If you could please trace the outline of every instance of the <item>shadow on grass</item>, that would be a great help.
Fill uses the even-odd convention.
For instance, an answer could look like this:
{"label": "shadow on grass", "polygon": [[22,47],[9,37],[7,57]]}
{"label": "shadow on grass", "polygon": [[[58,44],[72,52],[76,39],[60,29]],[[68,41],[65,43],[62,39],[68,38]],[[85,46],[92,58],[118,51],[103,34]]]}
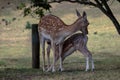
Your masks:
{"label": "shadow on grass", "polygon": [[[93,56],[95,66],[95,70],[93,71],[104,71],[102,72],[107,71],[114,70],[112,71],[116,70],[114,71],[119,70],[120,72],[120,55],[114,55],[113,53],[105,52],[100,52],[94,55]],[[68,69],[64,71],[67,72],[76,72],[79,71],[79,72],[83,71],[81,72],[85,71],[85,60],[83,57],[83,59],[79,59],[83,61],[78,61],[78,58],[77,61],[66,62],[63,64],[67,66],[66,69],[68,66]],[[84,61],[82,60],[84,59]]]}
{"label": "shadow on grass", "polygon": [[41,77],[52,76],[52,73],[48,72],[49,73],[44,72],[40,69],[24,68],[19,68],[21,69],[13,68],[6,68],[4,69],[0,68],[0,80],[30,80],[36,77]]}
{"label": "shadow on grass", "polygon": [[[85,61],[83,61],[83,57],[82,60],[81,58],[79,62],[78,60],[80,59],[75,60],[77,61],[66,62],[63,64],[65,67],[65,71],[61,72],[57,71],[53,73],[51,72],[44,72],[43,73],[42,68],[38,69],[26,68],[20,68],[22,67],[16,68],[5,68],[7,67],[0,68],[0,80],[30,80],[36,77],[39,78],[50,77],[50,78],[63,75],[63,76],[67,75],[67,76],[71,74],[78,74],[82,73],[83,74],[92,73],[92,71],[91,71],[85,72]],[[112,53],[102,52],[100,53],[98,53],[94,55],[93,56],[95,63],[95,70],[93,72],[99,73],[100,72],[104,73],[105,72],[109,71],[113,72],[120,71],[120,56],[118,55],[113,55]],[[21,64],[21,60],[19,59],[16,60],[12,59],[13,63],[15,61],[17,63],[19,63],[20,62]],[[30,59],[25,59],[21,58],[23,63],[24,60],[29,60]],[[8,59],[5,59],[5,61],[7,60],[8,62]],[[9,60],[11,61],[10,58]],[[26,61],[24,62],[27,63]],[[18,67],[17,65],[16,67]]]}

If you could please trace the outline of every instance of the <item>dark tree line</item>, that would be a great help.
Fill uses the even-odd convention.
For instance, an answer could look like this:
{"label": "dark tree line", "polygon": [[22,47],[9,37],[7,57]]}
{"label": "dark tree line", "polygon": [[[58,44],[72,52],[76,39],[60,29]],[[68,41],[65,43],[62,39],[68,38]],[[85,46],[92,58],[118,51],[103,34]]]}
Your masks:
{"label": "dark tree line", "polygon": [[[120,25],[113,13],[112,10],[111,10],[109,5],[108,4],[109,1],[111,1],[111,0],[35,0],[31,0],[31,6],[30,6],[26,8],[24,8],[24,12],[25,16],[29,14],[29,13],[34,12],[34,13],[39,15],[39,17],[42,17],[44,14],[44,10],[46,10],[50,11],[51,6],[50,3],[60,3],[65,1],[73,3],[77,3],[85,5],[93,6],[98,8],[111,20],[115,27],[119,35],[120,33]],[[37,9],[34,9],[34,11],[31,10],[31,8],[35,8]],[[117,0],[119,2],[120,4],[120,0]],[[112,0],[112,1],[114,1],[116,0]]]}

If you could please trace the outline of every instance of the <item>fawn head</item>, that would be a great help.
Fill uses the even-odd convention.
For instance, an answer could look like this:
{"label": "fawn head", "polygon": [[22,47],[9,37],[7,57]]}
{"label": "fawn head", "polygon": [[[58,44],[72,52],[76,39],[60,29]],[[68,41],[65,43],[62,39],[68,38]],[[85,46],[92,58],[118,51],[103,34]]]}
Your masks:
{"label": "fawn head", "polygon": [[82,33],[86,35],[87,33],[88,35],[88,27],[89,23],[87,19],[87,15],[85,11],[84,10],[82,17],[81,15],[78,11],[77,9],[76,12],[76,13],[78,17],[78,20],[80,20],[80,22],[78,26],[82,27],[81,28],[80,31],[81,29]]}

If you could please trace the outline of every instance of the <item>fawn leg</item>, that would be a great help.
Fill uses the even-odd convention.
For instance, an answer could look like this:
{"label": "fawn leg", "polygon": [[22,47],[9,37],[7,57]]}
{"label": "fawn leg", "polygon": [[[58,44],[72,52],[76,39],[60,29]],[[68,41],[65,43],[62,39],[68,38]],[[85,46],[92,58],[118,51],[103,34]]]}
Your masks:
{"label": "fawn leg", "polygon": [[61,54],[62,54],[63,43],[62,43],[60,44],[59,45],[59,53],[60,65],[59,67],[62,72],[64,70],[62,66],[62,58]]}
{"label": "fawn leg", "polygon": [[41,38],[41,45],[42,49],[43,61],[43,71],[45,71],[45,40],[42,36]]}
{"label": "fawn leg", "polygon": [[51,40],[51,44],[53,52],[53,64],[49,67],[47,71],[50,71],[52,68],[52,72],[55,72],[55,51],[56,53],[55,47],[56,47],[54,42],[52,41]]}
{"label": "fawn leg", "polygon": [[47,56],[48,64],[47,68],[51,67],[50,66],[50,52],[51,46],[52,45],[48,44],[47,51]]}

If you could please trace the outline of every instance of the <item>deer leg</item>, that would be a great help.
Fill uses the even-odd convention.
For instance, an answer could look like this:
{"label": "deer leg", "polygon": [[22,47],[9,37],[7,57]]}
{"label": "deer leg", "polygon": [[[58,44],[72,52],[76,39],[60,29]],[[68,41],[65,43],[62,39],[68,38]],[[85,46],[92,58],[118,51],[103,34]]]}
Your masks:
{"label": "deer leg", "polygon": [[89,57],[87,52],[86,49],[83,48],[78,50],[86,57],[86,67],[85,71],[88,71],[89,69]]}
{"label": "deer leg", "polygon": [[41,38],[41,45],[42,49],[43,61],[43,71],[45,71],[45,40],[42,36]]}
{"label": "deer leg", "polygon": [[84,71],[88,71],[89,69],[89,57],[86,57],[86,70]]}
{"label": "deer leg", "polygon": [[94,60],[92,59],[92,55],[90,51],[89,51],[87,47],[85,48],[87,52],[87,54],[91,63],[91,68],[92,66],[91,70],[93,71],[95,67],[94,66]]}
{"label": "deer leg", "polygon": [[47,56],[48,64],[47,68],[51,67],[50,66],[50,52],[51,46],[52,45],[48,44],[47,51]]}
{"label": "deer leg", "polygon": [[86,57],[86,70],[84,71],[88,71],[89,69],[89,60],[91,62],[92,68],[92,72],[94,69],[94,61],[93,61],[91,52],[86,48],[88,47],[83,47],[85,48],[81,50],[82,54]]}
{"label": "deer leg", "polygon": [[[92,66],[91,70],[94,71],[95,67],[94,66],[94,60],[92,59],[92,55],[89,56],[91,63],[91,68]],[[91,54],[91,53],[90,52],[90,54]]]}
{"label": "deer leg", "polygon": [[[57,50],[55,54],[55,64],[59,58],[59,53],[58,53],[59,50],[58,50],[57,45],[55,50]],[[47,54],[48,54],[48,58],[50,54],[49,54],[50,52],[51,45],[50,44],[48,44],[49,46],[47,47]],[[48,70],[47,71],[50,71],[52,69],[53,65],[50,66],[48,66]],[[50,59],[48,59],[50,61]],[[63,62],[63,59],[62,62]],[[50,63],[50,62],[49,63]],[[50,65],[50,64],[49,64]],[[60,69],[59,70],[60,70]]]}
{"label": "deer leg", "polygon": [[55,51],[56,53],[55,47],[56,47],[54,42],[52,41],[51,40],[51,45],[53,52],[53,64],[49,67],[47,71],[50,71],[52,68],[52,72],[55,72]]}
{"label": "deer leg", "polygon": [[53,54],[53,61],[52,72],[55,72],[55,55],[56,51],[55,47],[56,47],[54,42],[50,41],[52,42]]}
{"label": "deer leg", "polygon": [[59,44],[59,54],[60,64],[59,68],[62,72],[64,70],[62,66],[63,62],[62,64],[62,58],[61,54],[62,54],[63,43]]}

